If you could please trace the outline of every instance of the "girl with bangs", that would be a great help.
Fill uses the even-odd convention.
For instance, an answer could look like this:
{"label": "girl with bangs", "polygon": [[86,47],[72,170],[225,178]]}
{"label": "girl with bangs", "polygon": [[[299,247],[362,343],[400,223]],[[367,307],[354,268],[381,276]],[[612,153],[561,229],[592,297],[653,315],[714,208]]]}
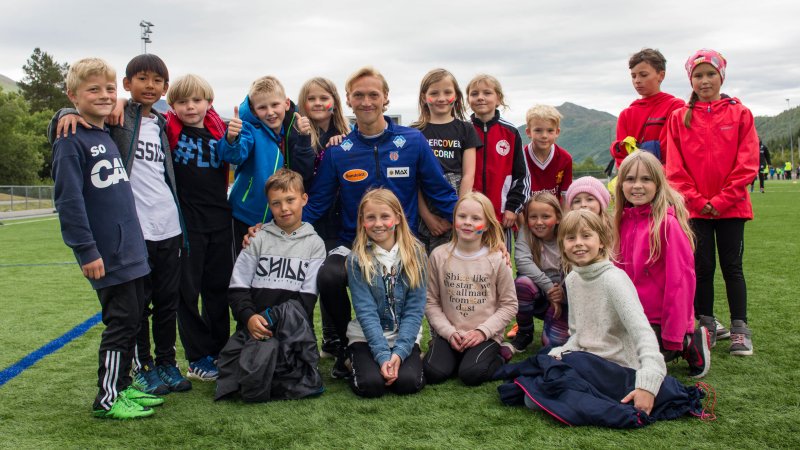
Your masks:
{"label": "girl with bangs", "polygon": [[356,238],[345,265],[356,319],[351,321],[347,327],[348,349],[351,365],[350,385],[354,393],[363,397],[380,397],[388,390],[398,394],[412,394],[420,391],[425,385],[420,352],[421,327],[425,304],[427,260],[423,246],[413,235],[398,199],[390,190],[379,188],[367,192],[361,200],[358,211]]}
{"label": "girl with bangs", "polygon": [[564,345],[551,349],[548,354],[558,359],[567,352],[582,351],[594,354],[607,360],[635,370],[635,388],[622,399],[622,403],[633,402],[635,407],[649,414],[652,410],[657,395],[666,374],[666,367],[655,335],[645,315],[634,285],[624,271],[618,268],[609,260],[612,255],[612,231],[601,217],[587,210],[580,209],[568,212],[560,223],[558,237],[562,258],[571,264],[572,270],[565,278],[565,284],[570,296],[570,310],[568,319],[570,336]]}
{"label": "girl with bangs", "polygon": [[703,326],[695,329],[694,310],[695,283],[693,234],[688,224],[688,213],[680,195],[668,185],[660,160],[650,153],[639,151],[628,156],[620,166],[615,196],[618,200],[614,218],[615,241],[617,252],[616,265],[626,272],[634,284],[646,316],[657,336],[660,349],[667,363],[681,357],[688,362],[691,378],[704,377],[710,367],[710,330]]}
{"label": "girl with bangs", "polygon": [[485,195],[472,191],[461,197],[455,208],[453,224],[455,229],[451,243],[435,248],[430,257],[427,300],[425,312],[434,335],[423,363],[428,383],[440,383],[456,375],[466,385],[474,386],[490,380],[494,374],[512,355],[509,344],[503,344],[503,331],[514,318],[517,311],[517,300],[511,268],[505,263],[503,252],[505,245],[502,226],[496,218],[493,205]]}
{"label": "girl with bangs", "polygon": [[[316,154],[314,165],[314,175],[316,176],[319,165],[332,138],[343,136],[350,132],[350,125],[343,112],[341,100],[335,85],[331,80],[321,77],[315,77],[308,80],[302,85],[298,97],[298,106],[299,114],[310,119],[312,126],[310,131],[311,145]],[[337,195],[327,212],[313,226],[326,245],[326,251],[330,251],[338,245],[338,236],[341,227],[340,206],[340,201]],[[332,357],[340,351],[341,341],[333,321],[325,307],[323,302],[319,302],[322,321],[322,331],[323,337],[320,355],[324,357]]]}
{"label": "girl with bangs", "polygon": [[[464,96],[454,76],[446,69],[433,69],[424,76],[420,84],[419,101],[420,116],[412,126],[420,130],[427,139],[434,154],[441,165],[446,179],[460,196],[472,191],[475,179],[476,147],[483,147],[474,128],[466,119]],[[430,201],[419,193],[419,208],[420,220],[418,232],[429,254],[437,246],[447,243],[451,237],[451,223],[445,218],[441,217]]]}

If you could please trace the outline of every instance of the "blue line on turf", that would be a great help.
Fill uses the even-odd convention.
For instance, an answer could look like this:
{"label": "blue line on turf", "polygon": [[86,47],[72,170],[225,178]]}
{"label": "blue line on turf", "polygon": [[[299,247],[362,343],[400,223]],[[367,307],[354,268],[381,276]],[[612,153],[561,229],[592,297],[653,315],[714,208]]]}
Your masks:
{"label": "blue line on turf", "polygon": [[61,348],[73,340],[83,335],[91,328],[101,321],[101,312],[94,315],[82,323],[76,326],[61,336],[53,340],[31,353],[22,358],[16,363],[0,372],[0,387],[9,381],[45,357]]}

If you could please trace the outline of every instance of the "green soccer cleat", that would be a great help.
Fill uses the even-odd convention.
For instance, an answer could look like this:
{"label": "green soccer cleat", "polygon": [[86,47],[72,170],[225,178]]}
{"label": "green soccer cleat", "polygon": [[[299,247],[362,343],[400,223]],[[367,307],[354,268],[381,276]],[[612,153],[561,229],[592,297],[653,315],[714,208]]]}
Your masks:
{"label": "green soccer cleat", "polygon": [[155,411],[148,407],[142,406],[134,402],[124,395],[118,395],[109,410],[97,409],[93,411],[93,415],[98,418],[114,419],[119,420],[125,420],[143,418],[153,415]]}
{"label": "green soccer cleat", "polygon": [[150,407],[159,406],[163,404],[165,400],[161,397],[143,392],[130,385],[118,395],[124,396],[132,402],[144,407]]}

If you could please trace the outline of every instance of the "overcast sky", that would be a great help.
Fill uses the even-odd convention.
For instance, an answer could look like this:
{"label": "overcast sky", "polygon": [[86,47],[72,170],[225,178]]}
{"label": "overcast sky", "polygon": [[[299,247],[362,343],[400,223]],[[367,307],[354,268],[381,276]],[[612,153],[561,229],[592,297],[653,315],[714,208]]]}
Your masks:
{"label": "overcast sky", "polygon": [[49,53],[59,62],[72,62],[87,55],[105,58],[118,70],[121,81],[127,61],[141,51],[139,20],[145,19],[155,24],[148,51],[165,59],[173,79],[185,73],[196,73],[208,79],[216,91],[215,107],[225,116],[244,98],[251,81],[263,75],[274,74],[283,82],[289,96],[294,100],[303,82],[314,75],[333,79],[344,96],[343,85],[347,76],[362,65],[373,65],[385,74],[390,86],[390,114],[401,114],[406,124],[418,116],[416,101],[421,77],[430,69],[443,66],[455,74],[463,89],[475,74],[483,72],[496,76],[503,85],[510,108],[503,115],[521,125],[526,109],[537,102],[558,105],[567,101],[616,115],[636,97],[627,66],[628,56],[646,46],[661,49],[668,61],[664,90],[686,100],[691,89],[682,64],[693,51],[706,46],[721,51],[729,61],[723,92],[739,97],[757,115],[775,115],[786,109],[788,97],[792,107],[800,105],[800,1],[628,1],[520,0],[448,1],[426,0],[372,1],[264,1],[206,0],[184,1],[55,1],[29,0],[16,2],[0,18],[0,73],[19,81],[24,76],[21,68],[36,46]]}

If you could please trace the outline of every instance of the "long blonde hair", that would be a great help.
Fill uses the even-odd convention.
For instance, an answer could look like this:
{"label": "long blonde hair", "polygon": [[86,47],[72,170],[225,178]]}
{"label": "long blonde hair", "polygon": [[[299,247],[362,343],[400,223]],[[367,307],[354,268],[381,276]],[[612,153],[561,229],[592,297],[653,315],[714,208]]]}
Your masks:
{"label": "long blonde hair", "polygon": [[399,257],[404,271],[409,283],[409,288],[416,288],[422,285],[426,279],[427,259],[423,245],[413,235],[398,198],[389,189],[378,188],[367,191],[362,198],[358,209],[357,228],[356,235],[353,245],[352,252],[358,259],[359,266],[367,282],[371,281],[376,272],[373,254],[374,245],[367,236],[364,224],[363,211],[367,203],[387,205],[399,219],[395,229],[395,236],[399,249]]}
{"label": "long blonde hair", "polygon": [[554,208],[556,218],[558,221],[554,228],[554,238],[558,235],[559,225],[562,219],[563,214],[559,200],[551,192],[542,191],[534,194],[525,205],[523,213],[525,222],[524,231],[528,240],[533,260],[537,267],[541,267],[542,240],[537,237],[533,234],[528,226],[529,214],[529,208],[532,203],[542,203]]}
{"label": "long blonde hair", "polygon": [[[303,117],[308,117],[308,112],[306,109],[307,97],[312,86],[316,86],[327,92],[333,98],[333,109],[332,114],[333,124],[338,134],[346,134],[350,129],[350,125],[344,115],[342,104],[338,91],[335,85],[331,80],[321,77],[315,77],[306,81],[301,88],[298,97],[298,111]],[[328,143],[320,143],[320,137],[316,126],[312,126],[311,135],[312,148],[316,151]]]}
{"label": "long blonde hair", "polygon": [[[481,241],[482,245],[488,247],[489,252],[498,251],[505,247],[505,243],[502,228],[495,215],[493,206],[490,200],[483,194],[479,192],[472,191],[462,196],[457,202],[453,211],[453,222],[455,225],[458,209],[463,202],[469,200],[477,202],[481,207],[483,213],[487,224],[486,228],[482,234]],[[458,241],[457,231],[453,229],[451,240],[454,249]]]}
{"label": "long blonde hair", "polygon": [[455,93],[455,97],[451,114],[454,118],[462,121],[466,120],[464,96],[454,76],[448,70],[441,68],[430,70],[421,81],[418,101],[419,103],[419,111],[420,115],[417,121],[410,126],[419,129],[423,129],[429,124],[431,117],[430,107],[427,102],[426,94],[432,84],[448,79],[452,82]]}
{"label": "long blonde hair", "polygon": [[656,186],[656,190],[651,205],[649,236],[650,249],[647,263],[654,262],[661,257],[662,241],[662,230],[669,206],[673,207],[676,219],[689,240],[692,250],[695,250],[695,237],[688,223],[689,215],[684,203],[683,197],[668,184],[660,161],[653,154],[643,151],[637,151],[626,157],[620,165],[618,173],[618,180],[615,190],[616,205],[614,216],[614,235],[617,248],[621,238],[619,231],[625,207],[631,204],[624,198],[623,187],[626,177],[638,167],[643,167],[652,178]]}
{"label": "long blonde hair", "polygon": [[564,240],[566,236],[578,234],[583,229],[588,229],[598,234],[599,240],[603,247],[599,249],[598,257],[590,263],[598,262],[603,259],[613,259],[612,241],[612,232],[607,223],[598,215],[586,209],[580,209],[571,211],[564,215],[559,228],[558,241],[563,263],[572,263],[565,251]]}

